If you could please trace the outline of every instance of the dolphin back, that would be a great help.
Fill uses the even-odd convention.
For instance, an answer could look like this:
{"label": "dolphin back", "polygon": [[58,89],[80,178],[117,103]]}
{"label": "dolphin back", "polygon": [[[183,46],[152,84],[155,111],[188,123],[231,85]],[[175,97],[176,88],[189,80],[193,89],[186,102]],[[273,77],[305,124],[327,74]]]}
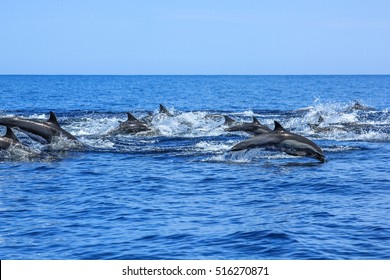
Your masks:
{"label": "dolphin back", "polygon": [[276,145],[280,144],[280,139],[271,133],[265,133],[240,142],[234,146],[232,147],[230,151],[235,151],[246,150],[265,147],[272,147]]}

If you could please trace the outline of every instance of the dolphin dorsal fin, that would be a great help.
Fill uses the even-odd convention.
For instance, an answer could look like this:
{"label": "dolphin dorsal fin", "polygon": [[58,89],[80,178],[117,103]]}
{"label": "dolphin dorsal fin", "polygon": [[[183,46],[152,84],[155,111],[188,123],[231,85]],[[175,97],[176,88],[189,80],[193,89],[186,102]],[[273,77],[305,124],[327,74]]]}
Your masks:
{"label": "dolphin dorsal fin", "polygon": [[167,116],[172,116],[172,115],[161,103],[159,106],[159,112],[162,113],[169,115]]}
{"label": "dolphin dorsal fin", "polygon": [[275,126],[274,131],[278,132],[282,131],[286,131],[285,130],[279,122],[275,121],[274,120],[274,124]]}
{"label": "dolphin dorsal fin", "polygon": [[50,111],[50,116],[48,120],[46,121],[49,122],[58,126],[59,126],[59,124],[56,116],[54,112]]}
{"label": "dolphin dorsal fin", "polygon": [[352,109],[359,110],[364,110],[365,107],[358,101],[356,100],[353,106],[352,105]]}
{"label": "dolphin dorsal fin", "polygon": [[255,117],[253,117],[253,121],[251,122],[254,124],[256,124],[260,125],[260,124],[259,120]]}
{"label": "dolphin dorsal fin", "polygon": [[230,117],[226,115],[224,115],[224,119],[225,119],[224,125],[230,125],[236,121]]}
{"label": "dolphin dorsal fin", "polygon": [[129,121],[138,121],[138,119],[133,116],[130,112],[127,112],[128,119],[126,120]]}
{"label": "dolphin dorsal fin", "polygon": [[19,142],[19,140],[10,127],[7,126],[6,133],[4,136],[5,137],[13,140],[17,142]]}
{"label": "dolphin dorsal fin", "polygon": [[167,110],[161,103],[159,106],[159,112],[161,113],[165,113]]}

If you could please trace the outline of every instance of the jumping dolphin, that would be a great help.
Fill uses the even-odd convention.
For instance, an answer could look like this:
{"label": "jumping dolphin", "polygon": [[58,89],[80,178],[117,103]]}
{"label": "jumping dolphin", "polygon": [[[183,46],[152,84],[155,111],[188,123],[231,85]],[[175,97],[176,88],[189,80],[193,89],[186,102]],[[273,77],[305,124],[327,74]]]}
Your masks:
{"label": "jumping dolphin", "polygon": [[108,133],[108,134],[112,135],[121,134],[134,134],[139,132],[148,131],[152,129],[147,126],[147,124],[141,121],[136,118],[130,113],[129,112],[127,113],[128,119],[124,122],[120,122],[120,126],[116,128]]}
{"label": "jumping dolphin", "polygon": [[48,143],[52,142],[54,137],[61,136],[71,140],[78,140],[73,135],[61,128],[54,112],[50,111],[50,118],[46,121],[40,121],[16,117],[0,118],[0,125],[19,128],[21,130],[41,137],[47,141]]}
{"label": "jumping dolphin", "polygon": [[7,126],[6,133],[4,136],[0,137],[0,150],[4,150],[8,149],[11,145],[21,145],[20,141],[19,140],[14,133],[11,128]]}
{"label": "jumping dolphin", "polygon": [[246,122],[230,126],[227,129],[226,127],[226,131],[242,131],[252,135],[259,135],[268,132],[272,131],[271,129],[266,126],[261,124],[258,120],[257,118],[253,117],[253,121],[248,123],[246,123]]}
{"label": "jumping dolphin", "polygon": [[276,121],[274,121],[275,127],[273,131],[269,132],[259,135],[247,140],[240,142],[231,148],[231,151],[235,151],[246,150],[265,147],[264,148],[274,149],[282,151],[290,155],[314,157],[315,158],[322,162],[327,161],[320,147],[310,140],[300,135],[295,134],[290,132],[285,129]]}

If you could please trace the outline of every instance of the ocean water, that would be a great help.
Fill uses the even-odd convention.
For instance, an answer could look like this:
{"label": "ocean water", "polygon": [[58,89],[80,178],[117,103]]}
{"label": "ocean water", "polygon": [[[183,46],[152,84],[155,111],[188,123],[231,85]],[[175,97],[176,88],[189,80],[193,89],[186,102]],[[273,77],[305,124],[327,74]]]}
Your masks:
{"label": "ocean water", "polygon": [[[0,259],[390,259],[390,76],[0,76],[0,117],[13,116],[44,120],[48,118],[49,111],[55,111],[62,127],[73,134],[83,143],[82,148],[62,138],[48,146],[35,141],[22,132],[15,131],[20,140],[34,152],[34,157],[14,150],[0,151]],[[287,129],[310,138],[324,150],[328,162],[322,164],[313,158],[296,157],[273,151],[258,149],[245,152],[229,152],[232,145],[250,137],[243,132],[225,132],[223,114],[240,121],[251,121],[252,115],[271,128],[275,119]],[[138,135],[111,135],[107,134],[126,118],[126,112],[132,112],[138,119],[151,115],[152,133]],[[173,113],[172,118],[158,113],[158,108],[161,102]],[[363,108],[354,107],[357,101]],[[0,127],[1,136],[6,128]]]}

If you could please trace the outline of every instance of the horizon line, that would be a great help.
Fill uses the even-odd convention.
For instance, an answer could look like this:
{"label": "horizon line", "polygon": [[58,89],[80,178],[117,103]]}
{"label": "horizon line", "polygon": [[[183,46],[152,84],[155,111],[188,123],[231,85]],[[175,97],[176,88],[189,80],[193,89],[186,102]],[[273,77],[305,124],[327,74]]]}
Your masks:
{"label": "horizon line", "polygon": [[379,74],[371,74],[373,73],[367,74],[328,74],[80,74],[74,73],[76,74],[60,74],[62,73],[50,74],[46,73],[46,74],[39,73],[33,74],[29,73],[25,74],[16,74],[14,73],[10,74],[0,73],[0,76],[386,76],[390,75],[390,73],[384,74],[383,73]]}

